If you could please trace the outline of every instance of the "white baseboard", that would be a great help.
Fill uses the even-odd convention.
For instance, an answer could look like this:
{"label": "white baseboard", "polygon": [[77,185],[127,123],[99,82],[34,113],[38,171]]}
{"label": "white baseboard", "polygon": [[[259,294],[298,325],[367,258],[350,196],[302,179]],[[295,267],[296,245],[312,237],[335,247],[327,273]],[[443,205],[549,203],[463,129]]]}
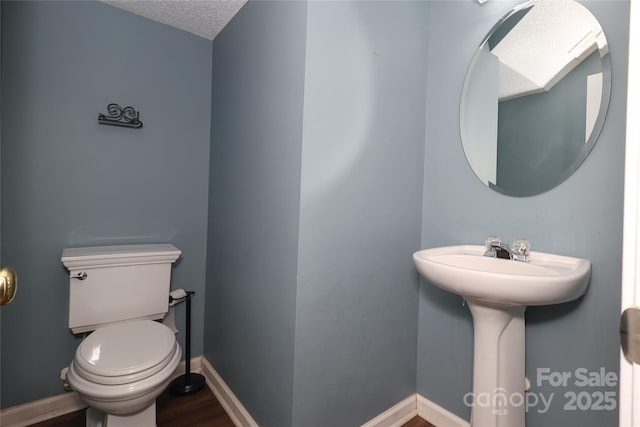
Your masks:
{"label": "white baseboard", "polygon": [[417,412],[420,417],[437,427],[470,427],[470,423],[435,403],[417,394]]}
{"label": "white baseboard", "polygon": [[[59,395],[34,401],[0,410],[0,426],[5,427],[23,427],[63,415],[86,408],[87,406],[78,396],[76,392],[68,392]],[[190,371],[194,372],[200,372],[202,368],[202,355],[191,359]],[[173,376],[174,378],[185,373],[185,363],[183,360],[178,366]]]}
{"label": "white baseboard", "polygon": [[208,361],[202,356],[202,373],[205,377],[210,388],[233,422],[236,427],[258,427],[258,425],[248,412]]}
{"label": "white baseboard", "polygon": [[418,394],[415,394],[408,397],[383,413],[364,424],[360,427],[399,427],[416,416],[418,416],[437,427],[470,427],[469,423],[456,415]]}
{"label": "white baseboard", "polygon": [[[360,427],[399,427],[414,417],[419,416],[437,427],[470,427],[470,423],[418,394],[413,394],[386,411],[364,424]],[[0,427],[23,427],[85,408],[87,405],[82,402],[74,391],[0,410]],[[260,427],[208,361],[202,355],[191,359],[191,371],[203,374],[208,385],[233,422],[236,427]],[[185,373],[185,364],[183,360],[175,371],[174,378]]]}
{"label": "white baseboard", "polygon": [[418,415],[417,406],[416,394],[413,394],[371,420],[362,425],[361,427],[399,427]]}
{"label": "white baseboard", "polygon": [[26,426],[82,409],[88,407],[83,401],[82,402],[74,391],[63,394],[7,408],[0,411],[0,426],[5,427],[22,427]]}

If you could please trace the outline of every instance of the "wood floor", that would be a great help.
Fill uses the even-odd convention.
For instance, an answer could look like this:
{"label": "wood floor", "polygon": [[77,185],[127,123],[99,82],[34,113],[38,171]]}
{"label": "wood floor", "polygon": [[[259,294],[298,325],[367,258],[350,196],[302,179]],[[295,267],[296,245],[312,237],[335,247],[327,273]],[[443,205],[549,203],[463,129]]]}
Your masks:
{"label": "wood floor", "polygon": [[[174,396],[165,391],[157,400],[157,427],[234,427],[233,423],[209,388],[205,388],[198,392],[187,396]],[[32,425],[31,427],[85,427],[85,419],[84,410],[68,414]],[[435,427],[418,416],[403,425],[403,427]]]}
{"label": "wood floor", "polygon": [[403,425],[402,427],[435,427],[434,425],[417,416],[416,416],[408,422]]}
{"label": "wood floor", "polygon": [[[174,396],[166,391],[157,399],[157,427],[234,427],[233,422],[207,386],[203,389],[193,394],[185,396]],[[85,411],[81,410],[32,425],[32,427],[85,427]]]}

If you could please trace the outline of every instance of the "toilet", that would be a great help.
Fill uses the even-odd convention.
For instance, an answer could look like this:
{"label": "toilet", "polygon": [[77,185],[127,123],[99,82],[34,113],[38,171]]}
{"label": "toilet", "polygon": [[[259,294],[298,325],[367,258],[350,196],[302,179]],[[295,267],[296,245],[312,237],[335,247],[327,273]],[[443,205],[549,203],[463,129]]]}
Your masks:
{"label": "toilet", "polygon": [[68,384],[88,406],[86,419],[88,427],[156,427],[156,399],[167,387],[181,359],[181,350],[171,329],[159,322],[168,311],[171,268],[182,252],[169,243],[148,245],[105,246],[63,249],[62,262],[70,274],[69,311],[69,327],[73,334],[89,333],[78,346],[66,376]]}

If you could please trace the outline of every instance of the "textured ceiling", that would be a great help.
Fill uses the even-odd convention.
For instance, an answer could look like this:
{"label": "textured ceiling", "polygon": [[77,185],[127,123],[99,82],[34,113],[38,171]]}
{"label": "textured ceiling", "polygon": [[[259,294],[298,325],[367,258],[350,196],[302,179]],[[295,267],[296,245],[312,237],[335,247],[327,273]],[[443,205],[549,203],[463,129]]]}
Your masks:
{"label": "textured ceiling", "polygon": [[213,40],[248,0],[103,0],[104,3],[123,9],[135,14],[172,26],[208,39]]}
{"label": "textured ceiling", "polygon": [[500,74],[499,100],[505,100],[528,94],[548,91],[592,53],[598,50],[601,57],[608,53],[608,44],[600,24],[587,8],[573,1],[537,1],[527,8],[527,12],[498,44],[490,51],[499,58]]}

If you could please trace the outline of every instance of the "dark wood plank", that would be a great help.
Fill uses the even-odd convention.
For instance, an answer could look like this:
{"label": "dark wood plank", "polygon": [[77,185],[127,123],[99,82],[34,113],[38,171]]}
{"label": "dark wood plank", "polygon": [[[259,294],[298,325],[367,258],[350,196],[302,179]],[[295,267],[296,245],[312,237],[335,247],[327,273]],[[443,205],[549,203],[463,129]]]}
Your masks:
{"label": "dark wood plank", "polygon": [[[233,423],[209,388],[205,388],[191,395],[183,396],[173,396],[167,391],[157,398],[157,427],[234,427]],[[81,410],[32,425],[31,427],[85,427],[85,411]]]}
{"label": "dark wood plank", "polygon": [[67,414],[51,419],[40,422],[32,425],[32,426],[43,427],[85,427],[85,417],[84,410],[81,410]]}
{"label": "dark wood plank", "polygon": [[[209,388],[205,387],[204,389],[191,395],[183,396],[174,396],[166,391],[157,399],[157,421],[158,427],[234,427],[233,423]],[[35,424],[29,427],[85,427],[85,411],[81,410]],[[417,416],[403,425],[403,427],[435,427],[434,425]]]}
{"label": "dark wood plank", "polygon": [[174,396],[167,392],[163,393],[158,399],[157,404],[157,421],[158,427],[180,427],[184,426],[203,427],[234,427],[233,423],[213,394],[209,388],[205,387],[204,389],[191,395],[181,396]]}
{"label": "dark wood plank", "polygon": [[435,427],[434,425],[426,421],[420,417],[416,416],[403,425],[402,427]]}

